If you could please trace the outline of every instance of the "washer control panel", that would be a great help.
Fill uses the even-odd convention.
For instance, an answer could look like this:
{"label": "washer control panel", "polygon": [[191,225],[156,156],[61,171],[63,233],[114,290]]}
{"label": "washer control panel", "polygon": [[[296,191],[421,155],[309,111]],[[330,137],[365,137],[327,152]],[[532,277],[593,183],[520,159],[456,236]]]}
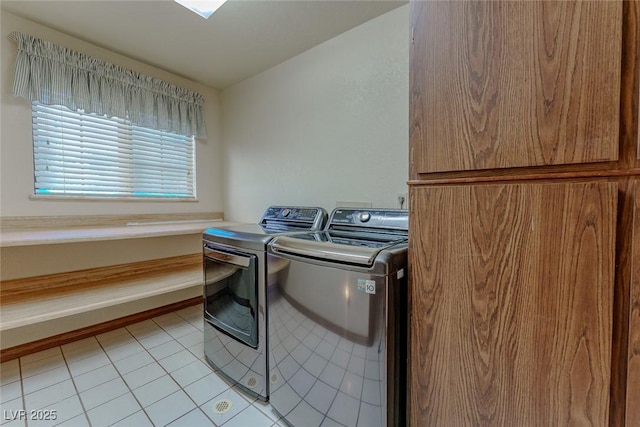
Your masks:
{"label": "washer control panel", "polygon": [[337,208],[332,213],[329,220],[329,229],[332,226],[348,226],[374,228],[381,228],[408,229],[408,211],[396,209],[365,209]]}

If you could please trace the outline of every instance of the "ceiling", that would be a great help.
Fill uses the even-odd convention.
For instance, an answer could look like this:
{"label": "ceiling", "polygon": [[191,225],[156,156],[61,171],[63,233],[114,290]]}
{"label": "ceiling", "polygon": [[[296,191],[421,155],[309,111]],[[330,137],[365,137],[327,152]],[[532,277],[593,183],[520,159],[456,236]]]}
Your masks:
{"label": "ceiling", "polygon": [[72,1],[13,1],[1,0],[0,7],[4,10],[99,46],[218,89],[222,89],[261,72],[369,20],[407,3],[403,0],[382,1],[353,0],[349,1],[311,0],[230,0],[207,20],[170,0],[117,1],[92,0]]}

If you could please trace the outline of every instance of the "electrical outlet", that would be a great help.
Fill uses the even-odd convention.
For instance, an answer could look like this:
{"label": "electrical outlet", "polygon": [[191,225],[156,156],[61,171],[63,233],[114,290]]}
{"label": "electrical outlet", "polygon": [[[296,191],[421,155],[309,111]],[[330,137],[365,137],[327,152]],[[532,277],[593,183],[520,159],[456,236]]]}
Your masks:
{"label": "electrical outlet", "polygon": [[398,208],[402,209],[406,209],[407,195],[407,193],[397,193],[397,200]]}

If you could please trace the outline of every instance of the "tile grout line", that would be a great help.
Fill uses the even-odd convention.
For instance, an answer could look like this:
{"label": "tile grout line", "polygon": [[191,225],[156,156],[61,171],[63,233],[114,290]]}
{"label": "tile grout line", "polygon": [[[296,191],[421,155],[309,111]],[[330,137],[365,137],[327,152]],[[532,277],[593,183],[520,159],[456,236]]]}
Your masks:
{"label": "tile grout line", "polygon": [[[252,400],[247,399],[248,396],[245,396],[242,392],[238,392],[235,385],[231,385],[227,390],[231,390],[240,396],[240,398],[246,401],[249,405],[231,417],[222,424],[222,426],[228,423],[250,407],[256,402],[256,398],[251,397]],[[196,325],[193,325],[193,323],[183,317],[179,314],[175,313],[180,317],[188,323],[195,327],[199,330]],[[171,335],[169,331],[162,326],[153,319],[151,319],[161,328],[170,335]],[[200,406],[194,401],[196,408],[202,411]],[[207,364],[211,368],[213,373],[216,374],[217,370]],[[217,425],[215,421],[211,420],[209,416],[205,414],[205,416],[213,422],[213,424]],[[223,392],[215,396],[210,400],[212,400],[219,396],[225,392]],[[276,421],[270,426],[273,427],[280,421]],[[172,336],[175,341],[182,345],[177,339]],[[189,351],[190,350],[183,345],[183,347]],[[185,392],[190,399],[192,397]],[[262,413],[257,407],[256,409],[262,414]],[[188,413],[178,418],[178,419],[182,417],[187,415]],[[229,385],[224,378],[225,383]],[[199,357],[198,360],[202,360]],[[203,333],[203,331],[199,331]],[[182,387],[181,388],[183,391]],[[172,421],[173,422],[176,420]]]}
{"label": "tile grout line", "polygon": [[[127,388],[140,407],[150,421],[152,421],[140,403],[124,378],[109,355],[106,349],[103,345],[101,341],[95,335],[98,344],[111,364],[118,374],[118,378],[120,378]],[[137,411],[124,417],[110,424],[110,426],[122,421],[132,415],[138,412]],[[116,399],[124,395],[121,395],[102,403],[94,408],[95,409]],[[135,339],[135,338],[127,329],[127,333]],[[126,330],[126,327],[121,328]],[[88,419],[88,412],[86,412]],[[116,346],[116,348],[120,346]]]}
{"label": "tile grout line", "polygon": [[[140,402],[138,398],[133,391],[133,390],[125,379],[123,375],[117,367],[111,357],[103,346],[101,342],[96,338],[104,352],[118,374],[120,379],[121,379],[133,397],[140,407],[142,411],[154,427],[155,425],[153,422],[144,405]],[[135,341],[137,343],[143,348],[143,351],[147,352],[151,357],[166,373],[174,382],[176,381],[171,377],[169,372],[167,372],[165,368],[160,364],[158,359],[156,359],[154,355],[150,353],[148,349],[138,340],[138,338],[125,327],[122,327]],[[138,412],[137,411],[111,424],[112,425],[122,421]],[[154,381],[158,379],[155,379],[139,386],[141,387]],[[168,396],[166,396],[158,400],[158,401],[163,399]],[[177,382],[175,383],[179,386],[181,386]],[[138,368],[139,370],[145,366]],[[165,344],[159,344],[159,345],[155,347]],[[120,347],[119,345],[114,348]],[[151,404],[156,403],[155,401]],[[126,343],[122,345],[127,345]]]}
{"label": "tile grout line", "polygon": [[[31,375],[27,377],[23,377],[22,357],[18,358],[19,376],[20,383],[21,387],[21,397],[23,405],[23,409],[25,410],[25,421],[24,419],[25,427],[29,425],[29,420],[30,410],[27,409],[26,400],[27,394],[32,394],[60,384],[67,380],[63,380],[39,389],[31,391],[30,393],[25,393],[24,384],[24,379],[34,377],[38,375],[46,374],[46,373],[62,367],[62,366],[45,370],[41,372]],[[72,378],[68,367],[60,346],[51,348],[53,349],[58,348],[65,364],[70,379]],[[48,356],[43,358],[34,360],[33,362],[45,359],[49,357],[55,357],[53,356]],[[57,402],[53,402],[53,404],[61,402],[61,400]],[[49,352],[51,349],[48,349]]]}
{"label": "tile grout line", "polygon": [[[165,367],[159,363],[159,359],[157,359],[154,355],[150,353],[151,357],[155,360],[173,381],[177,384],[181,391],[183,391],[186,396],[194,403],[195,409],[200,410],[214,425],[218,425],[203,411],[202,411],[201,407],[184,389],[171,375],[171,373],[167,371]],[[170,333],[167,329],[154,320],[156,319],[152,317],[151,321],[153,322],[172,338],[173,341],[177,342],[180,346],[191,354],[194,354],[190,350],[183,345],[174,337]],[[184,417],[193,411],[193,410],[188,411],[188,412],[169,422],[167,425],[176,421]],[[195,326],[181,316],[177,314],[175,314],[190,325]],[[212,367],[212,371],[215,375],[216,372]],[[198,360],[202,360],[199,357]],[[182,367],[187,366],[186,364]],[[206,402],[202,404],[204,405],[206,403]],[[197,327],[195,328],[200,330]],[[214,396],[214,398],[216,397],[218,396]]]}
{"label": "tile grout line", "polygon": [[[144,349],[165,372],[168,377],[178,386],[179,390],[183,392],[191,401],[195,405],[195,409],[202,411],[197,403],[193,399],[184,389],[173,377],[171,374],[160,362],[161,359],[153,355],[138,339],[138,338],[127,329],[127,331]],[[171,337],[171,340],[175,342],[182,347],[182,349],[187,351],[191,354],[193,354],[190,350],[181,343],[166,329],[161,325],[155,321],[155,317],[151,319],[149,319]],[[120,375],[127,386],[131,391],[131,393],[140,405],[152,424],[154,424],[144,407],[139,401],[128,384],[121,375]],[[164,425],[170,424],[187,415],[194,410],[193,409],[172,420],[168,423]],[[188,324],[194,326],[189,321],[180,316],[181,315],[175,314]],[[161,400],[177,392],[175,392],[161,398],[157,401],[152,403],[156,403]],[[168,341],[151,348],[155,348],[160,346],[172,341]],[[153,381],[157,380],[156,378],[148,383],[143,384],[146,385]],[[188,365],[184,365],[177,369],[179,369]],[[205,415],[209,420],[210,418],[206,414]],[[216,371],[212,370],[213,374]],[[212,420],[211,420],[214,424],[216,423]],[[108,354],[106,355],[111,359]],[[170,355],[165,357],[170,357]],[[119,375],[121,373],[118,371]],[[193,356],[197,357],[196,355]]]}
{"label": "tile grout line", "polygon": [[[151,423],[154,424],[145,407],[140,401],[127,381],[125,380],[124,375],[134,372],[139,369],[141,369],[150,364],[145,365],[125,374],[120,371],[116,365],[116,361],[113,360],[102,343],[96,338],[97,340],[111,364],[117,372],[118,376],[126,386],[129,392]],[[168,371],[159,362],[159,361],[139,339],[125,326],[118,328],[124,330],[133,339],[135,343],[139,344],[143,350],[131,355],[125,357],[119,360],[123,360],[129,357],[131,357],[144,352],[148,354],[160,367],[175,383],[175,381]],[[122,421],[136,414],[139,411],[137,411],[119,420],[112,424],[112,425]],[[137,388],[142,387],[158,379],[157,378],[143,384],[142,384]],[[114,348],[122,347],[131,343],[126,343],[119,346],[115,346]],[[158,347],[167,343],[163,343],[151,348]],[[115,398],[103,403],[100,406],[115,399]],[[149,404],[149,406],[157,402],[157,401]],[[168,396],[166,396],[158,400],[159,401]],[[171,339],[175,340],[171,335]]]}
{"label": "tile grout line", "polygon": [[[255,401],[255,399],[251,401],[247,400],[243,394],[237,392],[234,385],[229,385],[226,380],[222,379],[229,387],[226,391],[231,390],[237,393],[243,399],[249,404],[248,406],[224,422],[222,425],[229,423],[231,420],[239,415],[250,406],[252,406]],[[192,354],[193,354],[190,350],[179,342],[178,339],[173,337],[167,329],[158,323],[154,319],[150,319],[172,337],[173,340],[175,341]],[[203,405],[199,405],[193,400],[189,394],[185,392],[185,393],[191,400],[195,404],[197,409],[204,413],[200,407],[208,402],[203,403]],[[205,333],[199,330],[196,325],[186,319],[178,314],[177,315],[189,324],[193,326],[197,329],[202,333]],[[207,366],[211,369],[213,373],[219,377],[216,369],[207,364]],[[190,411],[170,422],[174,422],[179,419],[189,414],[192,411]],[[215,425],[217,425],[215,421],[211,420],[211,419],[205,412],[205,416]],[[214,399],[225,392],[222,392],[212,398],[209,401]],[[179,383],[178,385],[183,392],[185,390]],[[203,361],[199,358],[198,356],[198,361]],[[167,374],[171,377],[171,372]],[[182,367],[187,366],[186,364]],[[156,357],[152,355],[152,357]]]}
{"label": "tile grout line", "polygon": [[[143,413],[154,427],[155,425],[149,416],[148,407],[179,391],[186,395],[195,407],[183,414],[165,424],[171,424],[185,417],[194,411],[199,411],[214,425],[218,425],[202,407],[206,402],[200,405],[187,393],[182,385],[174,378],[172,374],[160,361],[179,352],[186,351],[196,359],[173,370],[174,372],[187,366],[192,363],[200,362],[212,370],[204,376],[212,374],[224,380],[219,374],[217,370],[212,368],[202,358],[201,351],[194,351],[201,346],[197,342],[189,348],[178,339],[193,334],[197,334],[195,330],[177,338],[171,333],[172,329],[162,325],[153,318],[151,320],[154,326],[158,327],[158,332],[162,331],[170,337],[169,341],[162,343],[150,348],[143,345],[139,338],[130,331],[126,326],[121,328],[132,341],[113,347],[110,351],[119,347],[129,345],[135,343],[141,347],[140,351],[122,358],[117,361],[113,359],[114,355],[110,355],[107,349],[107,344],[98,339],[98,335],[92,336],[93,342],[97,342],[97,346],[93,348],[89,347],[83,351],[80,351],[76,357],[82,355],[79,360],[74,360],[74,362],[84,360],[90,357],[98,356],[102,352],[105,356],[109,364],[91,369],[78,375],[88,374],[104,367],[111,366],[118,376],[102,383],[92,386],[81,393],[76,382],[77,380],[71,372],[70,364],[72,363],[69,355],[65,354],[62,346],[58,346],[57,348],[63,358],[64,364],[72,384],[75,395],[78,399],[85,419],[90,427],[94,425],[89,417],[87,408],[82,398],[82,394],[97,387],[119,378],[125,385],[126,389],[133,397]],[[144,353],[148,354],[153,362],[151,362],[136,369],[140,369],[151,363],[157,363],[164,374],[159,377],[140,386],[141,387],[154,381],[160,378],[169,377],[174,385],[177,385],[178,390],[163,397],[155,402],[150,403],[147,407],[143,406],[131,387],[124,378],[124,375],[115,363],[130,357],[143,354]],[[282,417],[275,414],[277,419],[273,420],[265,413],[260,410],[255,404],[257,400],[250,396],[245,396],[236,386],[225,381],[227,387],[225,391],[213,397],[210,401],[215,399],[225,392],[232,391],[238,395],[242,402],[244,402],[248,405],[231,417],[224,421],[225,425],[231,422],[241,414],[245,413],[251,407],[261,415],[265,417],[265,424],[272,427],[281,425]],[[162,358],[151,353],[150,350],[173,342],[177,343],[178,351]],[[196,329],[199,333],[204,333],[197,324],[188,319],[194,320],[195,315],[195,311],[192,313],[174,313],[183,325],[189,325]],[[26,411],[26,397],[23,378],[23,362],[18,358],[18,370],[20,382],[21,398],[22,404]],[[133,416],[139,412],[139,409],[119,420],[115,421],[112,425],[122,422],[128,418]],[[92,410],[108,403],[125,395],[125,393],[101,403]],[[63,421],[56,425],[65,423],[79,416],[79,414]],[[55,384],[49,385],[42,390],[61,383],[67,380],[64,380]],[[24,427],[28,427],[28,421],[24,420]],[[192,339],[186,342],[193,342]],[[82,346],[77,348],[82,350]],[[196,379],[193,383],[200,379]]]}
{"label": "tile grout line", "polygon": [[91,419],[89,419],[88,412],[81,397],[75,381],[70,369],[69,364],[62,348],[62,346],[59,346],[62,356],[70,378],[79,401],[85,417],[87,421],[89,426],[92,427]]}
{"label": "tile grout line", "polygon": [[[25,411],[27,411],[26,402],[26,396],[24,390],[24,384],[22,374],[22,363],[21,358],[18,358],[18,369],[21,392],[21,394],[22,406]],[[24,424],[22,424],[26,427],[27,427],[27,417],[25,416]]]}
{"label": "tile grout line", "polygon": [[[109,361],[109,363],[114,369],[118,375],[117,378],[121,379],[129,391],[149,420],[151,420],[146,412],[144,406],[139,401],[131,388],[124,378],[122,374],[115,364],[115,362],[108,353],[102,343],[98,338],[97,340],[97,335],[93,336],[101,349]],[[127,330],[125,326],[118,329],[125,329],[130,336],[148,353],[148,350],[138,341],[136,337]],[[78,397],[79,397],[86,416],[90,424],[92,424],[88,416],[88,412],[85,407],[79,392],[78,393]],[[124,395],[120,395],[108,400],[93,408],[91,410],[95,409],[116,399]],[[133,415],[139,411],[136,411],[113,423],[111,425],[115,424]],[[84,391],[85,392],[114,380],[112,379],[104,383],[96,385]],[[79,375],[83,375],[109,365],[104,365],[104,366],[92,369]],[[71,376],[74,386],[78,392],[77,387],[73,376]],[[113,348],[121,347],[128,344],[122,344]],[[154,355],[148,354],[153,358]],[[143,353],[141,351],[135,354]],[[83,360],[91,356],[79,360]],[[141,367],[137,369],[143,368]],[[64,351],[63,356],[64,358]],[[65,361],[66,363],[66,356]]]}

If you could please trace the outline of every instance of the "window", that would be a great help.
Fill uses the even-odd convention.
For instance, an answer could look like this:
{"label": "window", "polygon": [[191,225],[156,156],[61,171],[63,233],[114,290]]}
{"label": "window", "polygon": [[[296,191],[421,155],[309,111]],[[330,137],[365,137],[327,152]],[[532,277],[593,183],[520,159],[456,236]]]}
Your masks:
{"label": "window", "polygon": [[31,102],[33,115],[34,158],[35,178],[34,191],[36,195],[75,196],[181,199],[195,199],[195,138],[204,139],[206,135],[203,107],[205,100],[201,94],[167,82],[20,32],[12,32],[8,37],[16,43],[17,52],[12,93]]}
{"label": "window", "polygon": [[35,194],[44,195],[112,197],[195,198],[194,163],[195,141],[194,137],[137,126],[126,120],[76,111],[60,106],[50,106],[32,102],[33,123]]}

